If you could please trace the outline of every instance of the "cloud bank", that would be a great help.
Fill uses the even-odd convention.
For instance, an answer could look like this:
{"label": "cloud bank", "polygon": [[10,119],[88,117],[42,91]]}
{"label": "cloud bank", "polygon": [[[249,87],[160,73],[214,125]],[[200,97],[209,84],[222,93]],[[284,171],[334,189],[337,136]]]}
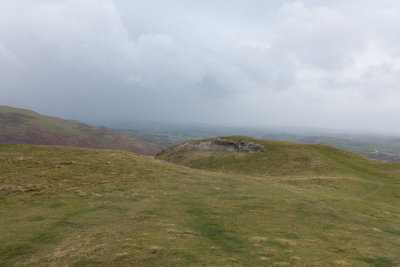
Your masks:
{"label": "cloud bank", "polygon": [[143,120],[240,125],[287,125],[400,132],[399,116],[400,112],[400,48],[399,44],[400,2],[393,0],[374,1],[370,0],[339,1],[313,0],[293,1],[227,0],[215,1],[149,0],[145,1],[99,0],[16,0],[12,1],[0,0],[0,82],[1,104],[30,108],[44,113],[101,124],[112,120],[127,121]]}

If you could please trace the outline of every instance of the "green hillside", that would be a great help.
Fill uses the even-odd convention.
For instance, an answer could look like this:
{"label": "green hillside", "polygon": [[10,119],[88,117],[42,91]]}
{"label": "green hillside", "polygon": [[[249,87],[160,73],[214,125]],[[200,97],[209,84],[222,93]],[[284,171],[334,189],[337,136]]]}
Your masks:
{"label": "green hillside", "polygon": [[368,172],[372,174],[376,171],[390,175],[392,170],[387,173],[384,170],[391,166],[400,166],[396,164],[388,164],[367,158],[358,154],[323,145],[307,145],[293,142],[275,141],[238,136],[233,137],[226,137],[226,139],[241,142],[255,142],[262,145],[266,148],[266,152],[256,153],[235,153],[224,151],[194,151],[183,149],[187,144],[194,144],[213,139],[207,139],[185,142],[176,146],[167,149],[160,153],[157,157],[170,162],[194,168],[211,170],[226,173],[238,173],[267,176],[285,176],[306,177],[312,175],[348,175],[350,172],[356,174],[360,172]]}
{"label": "green hillside", "polygon": [[15,108],[4,106],[0,106],[0,144],[22,144],[49,145],[68,146],[92,148],[121,149],[147,155],[154,155],[160,150],[157,146],[140,139],[134,137],[121,134],[108,130],[94,127],[77,122],[63,120],[55,117],[45,116],[29,110]]}
{"label": "green hillside", "polygon": [[320,144],[332,146],[342,149],[352,151],[373,159],[390,162],[400,162],[400,145],[399,140],[386,137],[373,137],[375,136],[367,137],[352,137],[354,140],[324,136],[306,136],[287,134],[269,134],[263,136],[263,138],[273,140],[291,141],[306,144]]}
{"label": "green hillside", "polygon": [[207,170],[195,169],[121,151],[23,145],[0,145],[0,266],[127,266],[392,266],[400,266],[400,164],[386,164],[364,158],[355,154],[324,146],[255,140],[242,137],[231,137],[239,141],[263,142],[266,152],[195,152],[186,154],[173,148],[158,156],[175,162]]}

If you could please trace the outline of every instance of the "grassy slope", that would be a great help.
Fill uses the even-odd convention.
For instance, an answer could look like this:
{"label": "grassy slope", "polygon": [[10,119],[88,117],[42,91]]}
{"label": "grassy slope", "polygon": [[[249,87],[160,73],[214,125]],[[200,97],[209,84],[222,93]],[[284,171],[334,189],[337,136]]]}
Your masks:
{"label": "grassy slope", "polygon": [[14,143],[25,144],[48,145],[57,145],[96,148],[121,149],[147,155],[155,155],[159,149],[154,145],[137,138],[116,133],[108,130],[100,129],[79,123],[60,119],[55,117],[44,116],[32,111],[22,109],[18,109],[4,106],[0,106],[0,143]]}
{"label": "grassy slope", "polygon": [[[400,246],[400,192],[399,165],[375,162],[353,154],[322,146],[311,146],[280,142],[267,142],[271,161],[254,163],[265,171],[256,171],[253,166],[233,168],[236,163],[222,168],[211,167],[215,172],[193,169],[120,151],[22,145],[0,145],[0,265],[73,265],[77,266],[142,264],[146,266],[207,265],[230,266],[259,265],[332,266],[346,265],[357,266],[394,266],[400,264],[399,250]],[[306,170],[294,163],[291,157],[320,158],[317,167]],[[241,153],[242,160],[260,153]]]}
{"label": "grassy slope", "polygon": [[398,140],[386,140],[374,139],[361,141],[357,141],[338,138],[326,136],[309,136],[307,137],[298,135],[282,134],[271,134],[263,136],[263,138],[275,140],[292,141],[301,143],[306,144],[322,144],[337,147],[337,148],[352,151],[368,157],[374,159],[391,162],[400,162],[400,146]]}
{"label": "grassy slope", "polygon": [[[348,174],[350,164],[356,169],[358,168],[372,170],[377,169],[381,170],[389,166],[400,166],[397,164],[388,164],[369,159],[358,154],[323,145],[307,145],[293,142],[279,141],[274,141],[240,136],[226,137],[238,141],[253,141],[263,145],[268,150],[263,153],[234,153],[222,151],[214,152],[190,152],[180,149],[181,145],[174,146],[165,150],[157,156],[160,159],[189,167],[231,173],[238,173],[269,176],[291,176],[302,177],[312,175],[339,175]],[[188,141],[194,143],[199,142],[204,140]],[[347,164],[338,164],[339,161]]]}

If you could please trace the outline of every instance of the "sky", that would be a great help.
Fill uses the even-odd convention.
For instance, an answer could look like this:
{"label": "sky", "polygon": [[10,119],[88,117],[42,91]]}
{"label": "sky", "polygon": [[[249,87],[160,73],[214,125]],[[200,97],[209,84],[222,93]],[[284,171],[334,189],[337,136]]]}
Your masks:
{"label": "sky", "polygon": [[263,126],[276,125],[300,127],[312,127],[400,133],[400,0],[268,0],[88,0],[0,0],[0,105],[32,109],[40,113],[97,124],[106,124],[113,121],[152,121],[244,126]]}

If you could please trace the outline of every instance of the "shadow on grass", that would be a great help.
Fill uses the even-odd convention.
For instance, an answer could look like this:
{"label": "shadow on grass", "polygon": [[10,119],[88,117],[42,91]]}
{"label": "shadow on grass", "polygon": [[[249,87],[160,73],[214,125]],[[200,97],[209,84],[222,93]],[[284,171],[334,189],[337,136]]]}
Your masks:
{"label": "shadow on grass", "polygon": [[200,237],[204,237],[216,245],[225,252],[232,253],[236,253],[245,247],[244,241],[234,236],[232,232],[225,228],[222,220],[223,216],[218,212],[212,209],[207,207],[201,202],[190,201],[185,203],[189,207],[186,212],[193,216],[193,222],[190,226],[192,229],[199,233]]}
{"label": "shadow on grass", "polygon": [[0,247],[0,266],[8,266],[7,261],[19,256],[32,253],[34,252],[34,250],[32,246],[27,244],[22,243],[20,244],[12,244]]}
{"label": "shadow on grass", "polygon": [[371,265],[371,266],[382,267],[389,267],[396,266],[395,262],[388,258],[384,257],[379,257],[369,258],[365,257],[360,259],[361,260]]}

